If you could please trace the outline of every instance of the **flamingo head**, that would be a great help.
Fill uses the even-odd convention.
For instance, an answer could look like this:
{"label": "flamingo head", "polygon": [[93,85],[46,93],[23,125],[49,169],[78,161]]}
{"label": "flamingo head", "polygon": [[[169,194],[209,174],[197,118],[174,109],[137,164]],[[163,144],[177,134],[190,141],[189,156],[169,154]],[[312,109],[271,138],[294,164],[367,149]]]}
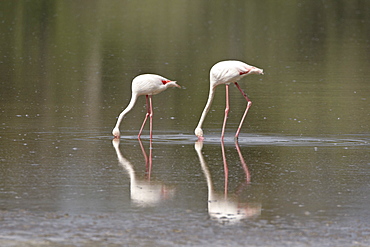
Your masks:
{"label": "flamingo head", "polygon": [[197,152],[201,152],[203,147],[203,140],[199,139],[199,140],[195,142],[194,147]]}
{"label": "flamingo head", "polygon": [[195,130],[195,134],[198,138],[199,140],[203,140],[204,139],[203,134],[203,130],[199,127],[198,126]]}
{"label": "flamingo head", "polygon": [[168,87],[176,87],[180,88],[182,87],[175,82],[177,81],[168,81],[168,83],[167,81],[165,85]]}
{"label": "flamingo head", "polygon": [[118,148],[120,143],[120,139],[118,138],[114,138],[112,141],[112,143],[114,147],[114,148]]}
{"label": "flamingo head", "polygon": [[120,132],[118,127],[115,127],[112,132],[113,135],[115,139],[119,139],[120,135]]}
{"label": "flamingo head", "polygon": [[250,70],[248,74],[254,74],[263,75],[264,73],[263,74],[263,69],[258,68],[256,67],[252,67],[252,69]]}

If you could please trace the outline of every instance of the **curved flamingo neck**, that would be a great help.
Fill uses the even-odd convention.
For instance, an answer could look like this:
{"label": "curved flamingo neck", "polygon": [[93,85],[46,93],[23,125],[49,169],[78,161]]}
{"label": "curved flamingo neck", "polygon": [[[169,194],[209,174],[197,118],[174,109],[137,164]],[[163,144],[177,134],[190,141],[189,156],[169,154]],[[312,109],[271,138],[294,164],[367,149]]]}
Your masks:
{"label": "curved flamingo neck", "polygon": [[214,96],[215,92],[215,86],[213,86],[212,83],[210,87],[208,99],[205,107],[203,111],[200,119],[198,123],[197,128],[201,128],[204,121],[208,112],[209,112]]}
{"label": "curved flamingo neck", "polygon": [[118,118],[116,123],[115,128],[119,128],[121,122],[123,118],[134,106],[138,97],[138,95],[133,93],[132,92],[132,96],[129,104],[121,113]]}

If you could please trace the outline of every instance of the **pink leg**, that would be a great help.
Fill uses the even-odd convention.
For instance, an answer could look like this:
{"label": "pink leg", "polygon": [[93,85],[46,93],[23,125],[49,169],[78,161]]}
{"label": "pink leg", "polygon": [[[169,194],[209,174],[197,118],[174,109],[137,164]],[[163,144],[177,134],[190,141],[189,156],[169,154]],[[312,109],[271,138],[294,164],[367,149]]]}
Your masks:
{"label": "pink leg", "polygon": [[141,127],[138,135],[138,139],[140,139],[141,134],[146,122],[148,117],[151,113],[150,110],[149,101],[149,97],[150,96],[146,95],[146,104],[147,112],[144,120]]}
{"label": "pink leg", "polygon": [[222,141],[224,139],[224,135],[226,124],[226,122],[228,117],[229,109],[229,86],[230,85],[226,84],[226,103],[224,119],[223,124],[221,138]]}
{"label": "pink leg", "polygon": [[236,87],[237,87],[242,94],[243,96],[246,100],[248,102],[247,105],[246,109],[241,120],[237,131],[235,137],[237,139],[239,135],[242,125],[247,114],[250,107],[251,107],[252,103],[252,102],[247,96],[237,83],[235,82]]}
{"label": "pink leg", "polygon": [[152,127],[153,123],[152,125],[153,120],[152,122],[153,114],[152,101],[152,97],[150,94],[149,98],[149,102],[150,108],[149,107],[150,111],[150,116],[149,114],[150,118],[150,141],[152,138]]}

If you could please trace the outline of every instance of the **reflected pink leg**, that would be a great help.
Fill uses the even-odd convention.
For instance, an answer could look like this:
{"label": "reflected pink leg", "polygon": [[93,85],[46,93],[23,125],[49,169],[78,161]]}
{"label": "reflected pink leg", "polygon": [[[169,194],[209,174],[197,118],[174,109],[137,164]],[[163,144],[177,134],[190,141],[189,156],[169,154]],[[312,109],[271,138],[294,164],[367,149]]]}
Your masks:
{"label": "reflected pink leg", "polygon": [[226,84],[226,103],[224,119],[223,124],[221,138],[222,141],[224,139],[224,135],[226,124],[226,122],[228,117],[229,109],[229,86],[230,85]]}
{"label": "reflected pink leg", "polygon": [[139,144],[143,155],[145,160],[146,167],[148,170],[148,162],[149,164],[148,160],[148,157],[143,145],[141,139],[139,139]]}
{"label": "reflected pink leg", "polygon": [[246,109],[243,115],[238,128],[236,133],[235,136],[236,140],[238,138],[242,125],[247,114],[250,107],[251,107],[252,103],[252,102],[247,96],[237,83],[235,82],[236,87],[237,87],[242,94],[243,96],[246,100],[248,102],[247,105]]}
{"label": "reflected pink leg", "polygon": [[241,152],[240,147],[237,140],[235,140],[235,143],[238,154],[244,171],[246,176],[246,184],[249,184],[250,182],[250,173],[248,169],[247,165]]}
{"label": "reflected pink leg", "polygon": [[149,181],[151,179],[152,161],[152,140],[150,140],[149,151],[149,157],[146,152],[143,144],[140,138],[139,139],[139,144],[143,155],[145,160],[146,168],[146,176]]}
{"label": "reflected pink leg", "polygon": [[141,134],[146,122],[148,117],[150,114],[149,99],[148,101],[149,96],[147,94],[146,96],[146,104],[147,112],[144,120],[141,127],[138,135],[138,139],[140,139]]}
{"label": "reflected pink leg", "polygon": [[221,144],[222,154],[224,166],[225,183],[224,186],[224,194],[225,198],[227,198],[228,190],[228,165],[227,163],[225,151],[224,144],[223,140],[221,140]]}
{"label": "reflected pink leg", "polygon": [[149,154],[149,165],[148,176],[149,181],[151,177],[152,163],[152,140],[150,137]]}

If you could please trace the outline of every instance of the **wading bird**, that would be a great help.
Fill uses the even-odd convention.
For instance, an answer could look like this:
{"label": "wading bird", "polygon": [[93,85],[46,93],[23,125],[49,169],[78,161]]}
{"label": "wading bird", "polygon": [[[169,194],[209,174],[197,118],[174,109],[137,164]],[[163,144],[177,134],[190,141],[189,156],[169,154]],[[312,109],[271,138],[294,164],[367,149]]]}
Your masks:
{"label": "wading bird", "polygon": [[240,131],[242,125],[249,109],[251,107],[252,103],[247,96],[240,87],[237,82],[242,78],[247,75],[254,74],[263,74],[263,70],[240,61],[228,60],[230,61],[222,61],[217,63],[211,68],[210,73],[210,87],[208,99],[198,124],[195,130],[195,134],[199,139],[203,139],[203,134],[202,125],[209,110],[211,106],[214,97],[216,85],[217,86],[221,84],[226,84],[226,105],[221,137],[223,140],[225,129],[226,123],[229,111],[229,84],[234,83],[243,96],[247,102],[247,106],[235,135],[236,140],[238,138]]}
{"label": "wading bird", "polygon": [[150,117],[150,139],[152,139],[152,121],[153,113],[152,100],[152,96],[161,92],[170,87],[175,87],[182,88],[175,82],[177,81],[172,81],[163,77],[159,75],[151,74],[144,74],[138,76],[133,79],[132,84],[132,96],[129,105],[121,113],[118,118],[115,126],[112,132],[114,138],[119,138],[120,136],[119,126],[123,118],[134,106],[138,96],[142,95],[146,95],[146,104],[147,112],[144,120],[138,135],[139,139],[148,117]]}

